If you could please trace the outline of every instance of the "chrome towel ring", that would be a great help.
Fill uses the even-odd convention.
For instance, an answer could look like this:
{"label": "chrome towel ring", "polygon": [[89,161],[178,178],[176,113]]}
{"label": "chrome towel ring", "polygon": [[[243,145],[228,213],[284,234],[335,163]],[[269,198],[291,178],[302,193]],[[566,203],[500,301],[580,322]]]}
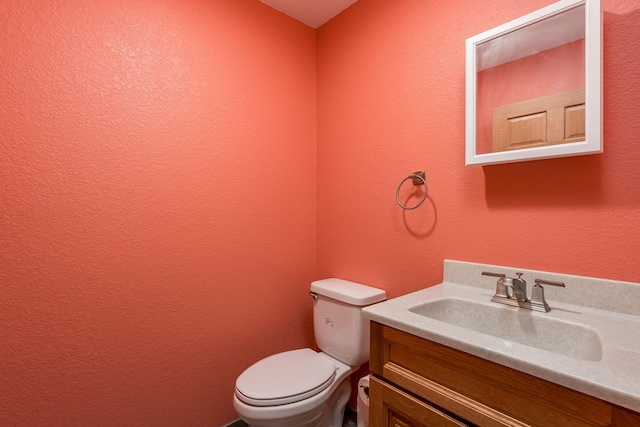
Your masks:
{"label": "chrome towel ring", "polygon": [[[396,191],[396,200],[399,206],[406,210],[411,210],[415,209],[419,207],[423,204],[426,199],[428,192],[428,187],[425,176],[426,176],[425,171],[418,171],[409,175],[401,181]],[[407,179],[412,179],[413,184],[417,186],[420,185],[425,185],[424,194],[421,200],[416,205],[412,207],[408,207],[403,204],[400,200],[399,193],[402,186]]]}

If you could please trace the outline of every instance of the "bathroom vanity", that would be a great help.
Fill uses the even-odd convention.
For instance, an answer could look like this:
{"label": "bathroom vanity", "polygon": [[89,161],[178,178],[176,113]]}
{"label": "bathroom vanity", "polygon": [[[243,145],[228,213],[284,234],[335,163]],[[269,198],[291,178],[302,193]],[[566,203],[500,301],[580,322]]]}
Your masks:
{"label": "bathroom vanity", "polygon": [[[640,284],[485,265],[446,260],[442,284],[366,308],[362,313],[371,320],[370,393],[370,423],[371,427],[446,426],[640,426]],[[518,271],[530,284],[536,279],[563,282],[567,288],[544,287],[551,312],[537,312],[490,301],[496,290],[496,279],[481,275],[484,270],[514,276]]]}

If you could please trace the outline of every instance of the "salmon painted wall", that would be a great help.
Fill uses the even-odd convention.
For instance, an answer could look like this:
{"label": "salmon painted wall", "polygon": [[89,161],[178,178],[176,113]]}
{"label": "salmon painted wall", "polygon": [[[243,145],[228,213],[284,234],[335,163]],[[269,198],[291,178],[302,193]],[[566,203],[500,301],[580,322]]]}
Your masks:
{"label": "salmon painted wall", "polygon": [[[333,275],[379,286],[394,296],[440,282],[443,258],[502,264],[635,281],[640,277],[637,242],[640,237],[640,157],[635,141],[640,131],[640,14],[635,0],[605,0],[605,155],[473,168],[464,168],[464,39],[552,2],[540,0],[519,4],[505,0],[432,2],[361,0],[316,32],[254,0],[122,1],[98,2],[25,0],[1,2],[0,119],[0,425],[220,425],[237,417],[230,405],[234,379],[246,366],[270,353],[312,344],[310,304],[304,304],[310,280]],[[419,210],[404,212],[396,205],[394,193],[400,180],[416,169],[426,169],[431,196]]]}
{"label": "salmon painted wall", "polygon": [[[502,0],[403,1],[371,0],[358,2],[318,30],[318,274],[356,280],[386,289],[392,297],[441,282],[443,258],[486,263],[640,282],[640,151],[637,144],[640,126],[640,11],[636,0],[604,0],[604,154],[512,164],[464,168],[465,90],[465,39],[552,3],[548,0],[517,2]],[[426,170],[430,196],[422,207],[405,212],[396,204],[395,191],[402,178],[416,170]],[[412,195],[409,183],[401,190],[401,198],[415,204],[420,193]]]}
{"label": "salmon painted wall", "polygon": [[11,0],[0,2],[0,120],[0,425],[207,425],[218,426],[238,417],[231,406],[235,378],[254,361],[278,351],[312,345],[311,302],[307,295],[309,282],[315,278],[316,32],[255,0],[117,0],[104,2]]}

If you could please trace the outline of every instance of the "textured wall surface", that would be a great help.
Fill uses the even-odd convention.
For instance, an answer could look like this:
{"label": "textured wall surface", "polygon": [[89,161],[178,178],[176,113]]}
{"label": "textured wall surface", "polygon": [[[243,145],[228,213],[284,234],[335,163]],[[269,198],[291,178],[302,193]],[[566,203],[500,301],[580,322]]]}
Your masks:
{"label": "textured wall surface", "polygon": [[308,285],[315,277],[315,165],[316,119],[315,31],[254,0],[176,1],[8,1],[0,2],[0,279],[0,425],[190,425],[221,425],[237,417],[231,405],[235,377],[250,364],[269,353],[312,344]]}
{"label": "textured wall surface", "polygon": [[[640,236],[640,156],[636,142],[640,130],[640,15],[636,0],[605,0],[605,155],[473,168],[464,168],[464,39],[552,2],[545,0],[360,1],[316,32],[254,0],[64,1],[0,1],[0,154],[0,425],[220,425],[236,418],[231,405],[234,378],[250,363],[273,352],[312,344],[308,281],[333,275],[382,287],[394,296],[440,282],[443,258],[494,263],[635,281],[640,277],[637,243]],[[426,169],[431,195],[420,210],[402,212],[393,196],[400,180],[416,169]]]}
{"label": "textured wall surface", "polygon": [[[431,2],[370,0],[360,1],[318,30],[318,273],[352,279],[385,288],[392,297],[442,281],[442,261],[446,258],[640,282],[640,151],[637,143],[640,127],[640,9],[636,0],[604,0],[604,155],[600,155],[471,168],[464,167],[465,39],[553,2],[549,0],[522,2],[496,0]],[[421,208],[405,213],[395,202],[395,191],[400,181],[411,172],[426,169],[430,196]],[[410,183],[401,192],[403,200],[410,196]]]}

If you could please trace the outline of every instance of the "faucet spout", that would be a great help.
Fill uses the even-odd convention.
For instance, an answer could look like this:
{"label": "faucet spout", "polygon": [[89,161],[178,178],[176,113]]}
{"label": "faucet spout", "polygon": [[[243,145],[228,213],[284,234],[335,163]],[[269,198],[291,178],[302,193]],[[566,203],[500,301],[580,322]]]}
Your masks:
{"label": "faucet spout", "polygon": [[511,283],[509,284],[504,284],[507,286],[511,286],[515,297],[518,302],[528,302],[526,285],[526,281],[521,277],[524,273],[515,273],[519,277],[517,278],[510,279]]}

